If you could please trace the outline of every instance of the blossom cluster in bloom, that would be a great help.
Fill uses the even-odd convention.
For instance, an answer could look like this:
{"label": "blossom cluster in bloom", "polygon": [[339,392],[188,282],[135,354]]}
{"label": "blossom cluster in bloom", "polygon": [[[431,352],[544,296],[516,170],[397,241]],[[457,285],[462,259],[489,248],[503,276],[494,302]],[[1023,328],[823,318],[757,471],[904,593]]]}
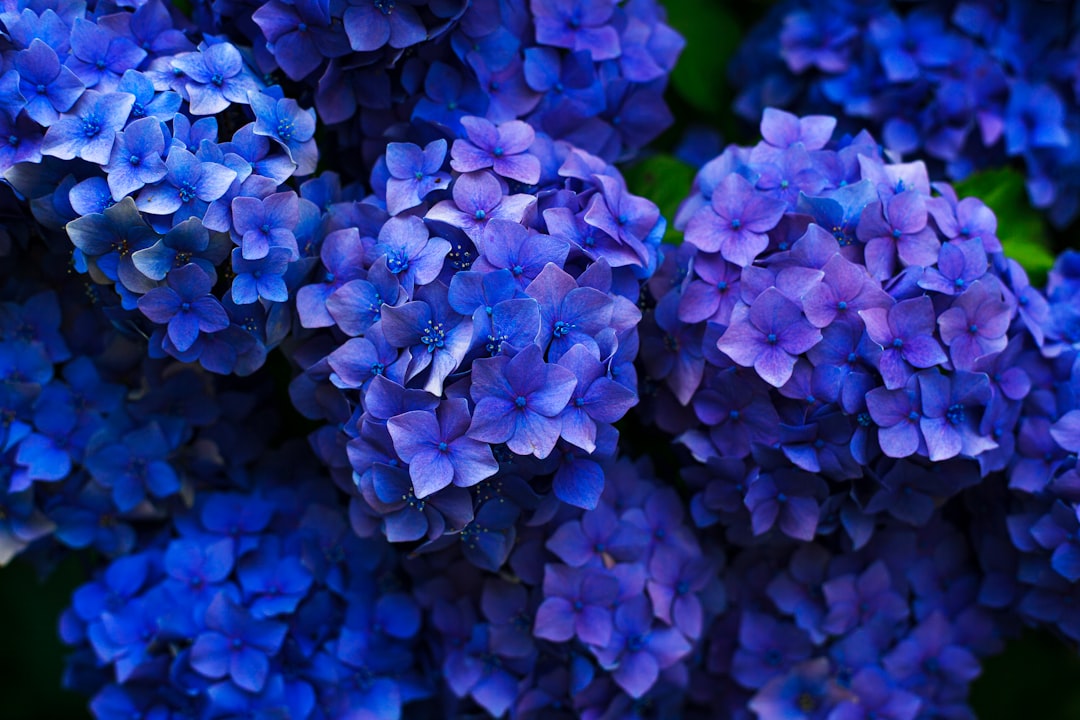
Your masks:
{"label": "blossom cluster in bloom", "polygon": [[995,215],[978,198],[958,198],[949,185],[930,182],[924,164],[892,161],[866,133],[830,142],[837,121],[827,116],[796,116],[768,108],[761,123],[763,141],[751,148],[731,147],[702,167],[674,222],[685,231],[685,244],[668,254],[648,286],[656,300],[642,324],[642,364],[649,393],[645,416],[677,438],[695,460],[681,470],[696,525],[716,528],[736,551],[725,575],[729,610],[711,629],[708,671],[728,681],[732,715],[743,705],[764,718],[798,717],[968,716],[967,685],[979,672],[978,657],[994,653],[1019,623],[1048,627],[1077,640],[1077,525],[1076,462],[1080,429],[1077,392],[1080,256],[1068,252],[1058,260],[1044,296],[1001,250]]}
{"label": "blossom cluster in bloom", "polygon": [[794,0],[781,3],[749,35],[730,67],[730,75],[741,91],[734,108],[747,119],[755,122],[765,106],[783,107],[801,113],[823,113],[841,117],[845,130],[872,129],[891,150],[934,160],[953,179],[961,179],[975,170],[1005,166],[1013,159],[1021,159],[1027,170],[1027,187],[1031,201],[1059,225],[1066,225],[1080,214],[1080,185],[1076,182],[1080,145],[1079,47],[1074,31],[1076,13],[1069,3],[992,2],[981,0],[937,0],[912,6],[880,0],[869,2],[833,0],[823,3]]}
{"label": "blossom cluster in bloom", "polygon": [[[5,16],[0,173],[30,203],[37,221],[49,228],[65,227],[73,243],[75,268],[116,291],[116,301],[150,335],[154,356],[169,355],[219,373],[251,374],[293,330],[295,293],[319,256],[326,236],[343,229],[377,236],[385,197],[364,196],[369,167],[361,158],[382,156],[389,140],[418,133],[451,141],[471,127],[477,141],[481,121],[533,135],[533,126],[612,159],[629,155],[671,121],[659,96],[681,44],[652,1],[587,13],[572,4],[555,12],[541,3],[535,20],[525,6],[504,9],[515,32],[499,23],[499,9],[366,2],[340,11],[346,18],[330,18],[326,7],[297,8],[272,1],[246,13],[245,33],[210,34],[231,10],[223,5],[188,22],[159,0],[131,8],[75,4],[60,13],[42,4]],[[416,86],[426,72],[436,93],[456,85],[471,101],[441,98],[436,110],[394,113],[364,128],[364,148],[345,142],[340,149],[362,161],[335,165],[317,176],[316,126],[346,119],[322,93],[316,93],[316,109],[303,107],[265,74],[280,66],[296,82],[309,74],[294,65],[313,59],[332,74],[366,66],[384,79],[405,48],[431,55],[425,63],[412,63],[399,91],[379,87],[359,103],[370,110],[384,98],[406,96],[411,109],[424,94]],[[509,169],[515,161],[507,156],[493,170],[529,187],[534,165]],[[392,214],[408,207],[403,183],[393,183]],[[560,129],[542,120],[548,111],[570,124]],[[536,32],[538,45],[525,47],[517,36]],[[424,29],[423,17],[443,16],[440,27]],[[308,96],[312,89],[289,81],[288,91]],[[479,171],[476,156],[455,163]],[[505,150],[518,156],[532,143]],[[481,144],[475,152],[504,152]],[[526,115],[532,125],[509,121]],[[538,88],[528,88],[526,68]]]}
{"label": "blossom cluster in bloom", "polygon": [[947,184],[930,184],[923,163],[886,163],[869,135],[859,135],[837,149],[825,148],[836,122],[825,116],[798,117],[770,109],[762,120],[763,141],[753,148],[732,147],[703,167],[677,221],[686,231],[685,245],[668,256],[650,285],[658,295],[642,358],[651,377],[665,383],[654,410],[656,422],[674,431],[700,462],[716,464],[719,476],[697,498],[702,522],[738,514],[756,536],[775,528],[788,537],[808,541],[814,536],[824,508],[838,516],[856,548],[868,542],[880,512],[921,526],[940,502],[1006,465],[1012,453],[998,441],[1015,430],[1019,405],[1030,389],[1030,378],[1016,363],[1026,337],[1041,331],[1047,304],[1029,285],[1021,268],[1002,254],[993,213],[976,198],[959,199]]}
{"label": "blossom cluster in bloom", "polygon": [[321,121],[338,129],[338,142],[372,160],[383,152],[381,138],[401,122],[422,122],[459,135],[464,116],[483,116],[495,123],[524,118],[537,130],[567,141],[612,161],[636,151],[659,133],[671,118],[661,96],[684,40],[664,22],[663,11],[654,0],[559,0],[555,2],[477,0],[352,0],[332,3],[242,2],[236,0],[199,3],[206,23],[226,29],[230,37],[245,38],[252,49],[254,64],[263,74],[278,70],[312,96]]}
{"label": "blossom cluster in bloom", "polygon": [[[476,522],[513,523],[505,514],[485,520],[483,505],[493,497],[509,498],[523,515],[546,514],[550,498],[586,509],[595,507],[603,488],[602,462],[615,456],[618,434],[612,426],[637,402],[635,369],[640,284],[656,265],[658,240],[665,227],[654,204],[630,194],[618,172],[596,157],[539,135],[521,120],[496,125],[479,117],[462,120],[469,133],[450,144],[440,138],[424,145],[391,142],[375,173],[376,197],[385,194],[388,216],[369,231],[337,230],[322,245],[320,270],[297,293],[299,320],[307,328],[325,328],[295,352],[305,369],[292,383],[293,402],[306,416],[331,422],[315,436],[316,448],[343,488],[352,492],[356,517],[396,542],[424,539],[438,547]],[[481,545],[480,566],[495,569],[504,562],[509,546]]]}

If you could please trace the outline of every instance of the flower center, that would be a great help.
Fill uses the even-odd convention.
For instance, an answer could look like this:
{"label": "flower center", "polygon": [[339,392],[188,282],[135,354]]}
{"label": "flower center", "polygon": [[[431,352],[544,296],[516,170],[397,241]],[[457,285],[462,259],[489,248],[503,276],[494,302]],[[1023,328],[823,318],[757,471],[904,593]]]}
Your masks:
{"label": "flower center", "polygon": [[966,415],[965,407],[962,405],[957,403],[950,406],[947,411],[946,416],[949,423],[953,425],[960,425],[965,421]]}
{"label": "flower center", "polygon": [[515,406],[520,409],[524,409],[527,404],[527,397],[520,395],[515,398]]}
{"label": "flower center", "polygon": [[185,203],[189,202],[196,197],[196,191],[194,186],[188,182],[184,182],[179,189],[179,196],[182,202]]}
{"label": "flower center", "polygon": [[291,140],[294,129],[294,125],[291,120],[283,118],[278,121],[277,128],[277,133],[279,137],[283,142],[287,143]]}
{"label": "flower center", "polygon": [[395,275],[400,274],[407,271],[409,267],[409,258],[401,254],[397,254],[388,258],[387,262],[387,266],[391,273]]}
{"label": "flower center", "polygon": [[426,346],[428,353],[433,353],[445,346],[445,332],[442,323],[429,320],[420,340]]}
{"label": "flower center", "polygon": [[97,117],[93,115],[90,115],[83,118],[82,125],[82,131],[84,136],[88,138],[94,137],[101,131],[101,124]]}

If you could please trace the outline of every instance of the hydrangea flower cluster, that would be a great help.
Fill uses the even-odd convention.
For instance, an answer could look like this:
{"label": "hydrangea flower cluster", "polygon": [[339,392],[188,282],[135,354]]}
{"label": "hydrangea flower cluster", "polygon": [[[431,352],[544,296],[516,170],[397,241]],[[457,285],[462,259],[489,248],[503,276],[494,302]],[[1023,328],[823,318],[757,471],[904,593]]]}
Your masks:
{"label": "hydrangea flower cluster", "polygon": [[997,491],[979,502],[978,509],[986,508],[983,531],[987,539],[979,539],[980,558],[986,574],[987,594],[998,607],[1015,607],[1026,623],[1051,625],[1072,642],[1080,640],[1080,621],[1072,608],[1078,596],[1077,585],[1080,575],[1073,535],[1080,499],[1077,493],[1077,454],[1080,450],[1080,396],[1078,392],[1080,337],[1077,333],[1080,308],[1077,304],[1079,255],[1069,250],[1058,259],[1047,286],[1048,305],[1043,308],[1045,334],[1038,354],[1030,349],[1018,359],[1017,366],[1030,377],[1031,389],[1024,405],[1015,439],[1009,448],[1012,459]]}
{"label": "hydrangea flower cluster", "polygon": [[[253,440],[229,427],[234,419],[218,405],[217,391],[202,374],[179,363],[148,360],[144,346],[119,333],[99,308],[84,305],[86,296],[96,297],[97,287],[64,279],[63,266],[44,258],[51,271],[6,279],[0,310],[0,560],[4,564],[23,551],[34,553],[43,563],[59,549],[92,549],[110,558],[136,551],[140,541],[135,527],[139,520],[167,515],[192,489],[198,475],[228,461],[217,456],[222,434],[237,441],[235,459],[240,460]],[[32,264],[42,260],[22,251],[11,255],[15,262]],[[251,431],[256,437],[273,426],[252,424]],[[181,456],[198,472],[178,470]]]}
{"label": "hydrangea flower cluster", "polygon": [[313,480],[274,471],[291,463],[310,464],[310,456],[294,447],[282,457],[272,455],[251,469],[257,489],[247,492],[212,490],[199,494],[192,507],[171,515],[165,529],[136,552],[118,559],[77,590],[59,626],[64,641],[79,648],[69,667],[69,683],[92,696],[91,709],[100,718],[223,716],[344,717],[358,712],[381,718],[400,717],[402,706],[433,693],[416,659],[421,617],[416,601],[403,589],[400,564],[383,540],[363,540],[353,535],[331,485],[316,475]]}
{"label": "hydrangea flower cluster", "polygon": [[274,0],[262,3],[217,1],[197,4],[207,26],[226,28],[229,36],[247,38],[256,67],[265,74],[278,70],[312,96],[321,121],[338,127],[342,147],[360,147],[370,162],[383,152],[378,139],[398,122],[424,122],[458,135],[465,116],[481,116],[497,124],[522,118],[535,128],[612,161],[632,153],[656,136],[671,121],[662,94],[684,40],[664,22],[664,12],[655,0],[560,0],[556,2],[513,0],[509,2],[450,0],[440,2],[359,0],[342,3],[288,3]]}
{"label": "hydrangea flower cluster", "polygon": [[610,481],[594,510],[564,507],[544,525],[522,526],[506,568],[497,575],[468,561],[476,546],[496,539],[473,535],[457,549],[423,557],[422,564],[415,567],[417,594],[432,623],[432,651],[451,694],[468,700],[493,717],[539,718],[562,714],[585,717],[632,712],[650,706],[657,696],[671,696],[678,707],[688,683],[693,654],[712,618],[723,608],[724,592],[717,573],[723,560],[708,558],[676,492],[656,479],[647,462],[622,460],[605,467]]}
{"label": "hydrangea flower cluster", "polygon": [[761,535],[774,528],[791,539],[812,540],[825,509],[836,514],[856,548],[870,540],[879,512],[922,526],[938,503],[1006,465],[1011,454],[998,441],[1015,430],[1019,404],[1030,390],[1030,378],[1014,364],[1026,336],[1041,324],[1024,271],[1002,254],[993,213],[976,198],[960,200],[946,184],[930,185],[923,163],[886,163],[870,136],[862,134],[835,149],[825,149],[836,121],[823,116],[798,117],[770,109],[762,120],[763,141],[753,148],[732,147],[703,167],[675,222],[686,229],[686,244],[666,258],[651,285],[658,296],[642,358],[652,378],[665,383],[654,407],[655,421],[675,432],[699,461],[714,466],[719,477],[700,490],[695,504],[702,522],[725,521]]}
{"label": "hydrangea flower cluster", "polygon": [[939,517],[917,530],[890,519],[860,551],[842,550],[829,539],[789,546],[758,546],[739,554],[724,576],[733,610],[711,628],[703,674],[712,681],[712,698],[733,718],[749,709],[756,718],[826,718],[842,720],[884,717],[911,720],[924,717],[974,718],[966,702],[968,684],[980,673],[980,658],[1001,651],[1001,636],[1009,627],[1004,615],[981,605],[979,572],[962,531]]}
{"label": "hydrangea flower cluster", "polygon": [[656,301],[643,322],[642,354],[650,420],[674,434],[696,460],[681,471],[697,526],[717,528],[735,552],[724,577],[730,609],[712,625],[705,674],[725,682],[733,716],[746,706],[759,717],[970,717],[966,686],[979,672],[978,657],[995,653],[1019,623],[1049,627],[1076,641],[1080,629],[1073,611],[1080,571],[1075,563],[1077,417],[1077,254],[1061,256],[1043,296],[1001,251],[994,214],[976,198],[959,199],[949,185],[929,182],[924,164],[894,162],[866,133],[829,143],[837,121],[827,116],[798,117],[770,108],[762,120],[763,141],[753,148],[730,147],[702,168],[675,221],[686,237],[648,283]]}
{"label": "hydrangea flower cluster", "polygon": [[[385,196],[386,208],[366,230],[344,229],[328,234],[320,253],[321,267],[296,295],[300,322],[307,328],[324,328],[295,353],[306,370],[292,384],[292,397],[303,414],[332,423],[315,435],[316,447],[342,487],[353,494],[355,512],[393,541],[427,540],[434,550],[475,523],[513,523],[505,511],[485,520],[485,503],[510,498],[521,513],[546,515],[552,499],[590,510],[596,506],[604,485],[601,464],[615,456],[618,434],[612,425],[637,403],[635,360],[640,285],[657,264],[657,247],[665,226],[654,203],[630,194],[620,174],[599,158],[533,131],[529,125],[516,120],[498,125],[471,115],[462,121],[468,133],[448,144],[442,137],[425,144],[391,142],[373,174],[377,197]],[[481,567],[498,568],[510,546],[482,546]]]}
{"label": "hydrangea flower cluster", "polygon": [[189,38],[194,29],[158,0],[130,8],[73,4],[59,12],[42,4],[6,14],[2,114],[9,129],[0,169],[8,183],[29,201],[37,222],[49,229],[65,228],[72,244],[74,268],[116,291],[102,299],[123,309],[149,338],[154,357],[170,356],[222,373],[252,373],[290,328],[286,277],[306,244],[317,241],[318,209],[284,184],[291,176],[308,176],[316,169],[315,116],[258,77],[243,49],[209,34],[197,46]]}
{"label": "hydrangea flower cluster", "polygon": [[1027,187],[1032,203],[1059,225],[1066,225],[1080,214],[1080,187],[1076,183],[1080,129],[1080,105],[1077,94],[1078,48],[1074,31],[1075,11],[1068,3],[1046,3],[937,0],[907,7],[904,3],[831,0],[825,4],[794,0],[778,4],[749,36],[730,66],[730,77],[741,90],[734,109],[745,118],[755,122],[766,105],[782,107],[801,113],[823,113],[840,117],[846,131],[869,127],[893,151],[931,158],[953,179],[962,179],[976,169],[1001,167],[1016,158],[1027,168]]}

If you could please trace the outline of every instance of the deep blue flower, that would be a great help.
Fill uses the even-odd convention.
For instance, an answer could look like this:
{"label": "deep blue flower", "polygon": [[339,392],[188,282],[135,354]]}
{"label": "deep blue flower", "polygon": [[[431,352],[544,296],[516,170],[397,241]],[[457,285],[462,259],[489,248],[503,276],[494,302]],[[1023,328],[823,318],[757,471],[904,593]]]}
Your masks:
{"label": "deep blue flower", "polygon": [[420,218],[411,216],[402,218],[390,218],[379,231],[378,242],[373,251],[386,256],[386,266],[408,294],[412,294],[415,285],[425,285],[436,279],[442,271],[445,257],[451,250],[451,244],[442,238],[430,237],[428,229]]}
{"label": "deep blue flower", "polygon": [[641,697],[655,684],[661,671],[676,663],[691,650],[690,644],[677,629],[654,627],[648,600],[644,597],[638,596],[621,603],[614,613],[614,626],[611,641],[606,647],[593,649],[602,668],[610,669],[615,682],[633,697]]}
{"label": "deep blue flower", "polygon": [[240,687],[251,692],[258,692],[263,688],[270,670],[269,655],[276,653],[285,637],[287,626],[280,623],[253,618],[245,609],[237,606],[223,593],[219,593],[206,611],[205,621],[207,629],[196,637],[192,646],[190,662],[195,670],[206,677],[216,679],[229,677]]}
{"label": "deep blue flower", "polygon": [[272,49],[274,58],[286,74],[293,80],[301,80],[321,65],[324,58],[335,58],[348,54],[350,49],[347,37],[336,23],[332,24],[329,3],[312,0],[289,4],[273,0],[263,4],[253,13],[252,18],[259,26]]}
{"label": "deep blue flower", "polygon": [[165,141],[159,121],[153,117],[145,117],[129,124],[122,133],[117,133],[115,142],[111,151],[109,161],[105,168],[112,197],[117,201],[146,185],[158,182],[166,176],[167,170],[163,157],[165,149]]}
{"label": "deep blue flower", "polygon": [[[211,278],[216,278],[216,266],[229,256],[228,238],[210,234],[198,218],[190,218],[177,224],[162,237],[148,247],[137,249],[131,254],[131,261],[140,274],[155,281],[163,281],[170,271],[191,263],[197,265]],[[126,200],[113,207],[127,206],[130,212],[134,212],[133,202]],[[117,212],[113,209],[105,213]]]}
{"label": "deep blue flower", "polygon": [[318,152],[313,139],[315,128],[315,111],[310,109],[306,110],[301,109],[295,100],[286,98],[277,100],[263,93],[251,93],[248,99],[256,118],[254,133],[271,139],[279,143],[296,165],[295,173],[299,176],[309,175],[314,172],[318,156]]}
{"label": "deep blue flower", "polygon": [[156,498],[163,498],[178,492],[181,483],[167,457],[175,449],[158,426],[152,423],[144,427],[129,431],[116,441],[90,450],[84,462],[87,468],[98,482],[112,489],[117,508],[123,512],[129,511],[143,501],[148,493]]}
{"label": "deep blue flower", "polygon": [[155,235],[142,218],[131,199],[126,199],[98,213],[85,215],[74,220],[65,227],[71,241],[90,261],[92,267],[97,269],[109,279],[120,283],[131,292],[144,293],[155,287],[151,280],[164,279],[164,272],[159,276],[148,275],[138,264],[136,254],[148,248],[154,243]]}
{"label": "deep blue flower", "polygon": [[225,329],[229,324],[228,316],[216,298],[209,294],[212,286],[211,278],[196,263],[190,263],[169,273],[166,279],[168,285],[153,289],[138,300],[139,309],[150,319],[158,323],[167,324],[169,340],[182,352],[191,347],[202,333],[212,333]]}
{"label": "deep blue flower", "polygon": [[42,142],[41,150],[42,154],[68,160],[78,158],[103,166],[107,164],[116,134],[126,123],[134,102],[134,96],[127,93],[101,92],[89,90],[81,95],[73,107],[49,127]]}
{"label": "deep blue flower", "polygon": [[618,591],[618,584],[615,578],[591,568],[575,568],[557,564],[547,564],[544,568],[543,590],[545,599],[537,609],[534,632],[537,637],[557,642],[565,642],[576,636],[589,645],[604,647],[610,642],[613,626],[613,612]]}
{"label": "deep blue flower", "polygon": [[427,37],[427,32],[417,12],[408,1],[399,3],[389,0],[352,0],[345,11],[343,21],[352,49],[361,52],[380,50],[385,45],[400,49],[419,43]]}
{"label": "deep blue flower", "polygon": [[180,54],[173,59],[173,66],[181,70],[188,79],[186,85],[190,112],[195,115],[213,115],[221,112],[234,103],[247,104],[249,93],[258,92],[258,84],[245,68],[241,54],[232,44],[225,42],[211,45],[197,52]]}
{"label": "deep blue flower", "polygon": [[201,161],[189,151],[175,145],[170,148],[165,164],[168,171],[160,184],[143,187],[136,199],[136,206],[145,213],[164,216],[172,215],[174,225],[191,217],[201,217],[210,203],[224,195],[237,176],[235,171],[221,164]]}
{"label": "deep blue flower", "polygon": [[55,51],[40,39],[35,38],[26,49],[14,54],[13,66],[19,77],[19,90],[25,100],[25,111],[30,118],[44,127],[48,127],[59,119],[61,113],[68,112],[83,93],[84,85],[70,69],[62,65]]}
{"label": "deep blue flower", "polygon": [[128,38],[113,32],[105,26],[82,18],[76,18],[71,27],[71,54],[66,64],[87,87],[95,87],[99,92],[108,93],[114,90],[125,71],[137,68],[147,55],[146,51],[136,45]]}
{"label": "deep blue flower", "polygon": [[290,254],[287,249],[275,247],[270,249],[265,257],[255,260],[244,259],[240,248],[233,248],[231,262],[235,274],[231,289],[232,300],[238,305],[250,304],[262,299],[272,302],[285,302],[290,298],[284,277],[290,263]]}

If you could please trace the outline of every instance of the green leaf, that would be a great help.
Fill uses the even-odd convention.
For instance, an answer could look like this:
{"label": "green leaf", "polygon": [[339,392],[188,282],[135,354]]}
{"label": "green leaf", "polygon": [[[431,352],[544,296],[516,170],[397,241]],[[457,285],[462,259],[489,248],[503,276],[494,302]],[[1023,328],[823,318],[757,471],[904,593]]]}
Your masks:
{"label": "green leaf", "polygon": [[964,197],[974,196],[979,198],[993,210],[998,220],[998,236],[1001,240],[1006,255],[1018,261],[1026,270],[1033,284],[1040,285],[1045,282],[1047,272],[1053,266],[1054,256],[1050,249],[1050,242],[1046,222],[1041,213],[1030,205],[1023,175],[1010,167],[975,174],[954,185],[959,196]]}
{"label": "green leaf", "polygon": [[668,223],[663,242],[676,245],[682,242],[683,234],[673,228],[672,222],[681,202],[689,195],[691,186],[696,173],[694,168],[672,156],[662,154],[652,156],[624,170],[624,175],[629,189],[635,194],[649,199],[656,203]]}
{"label": "green leaf", "polygon": [[678,93],[696,109],[718,119],[730,114],[731,90],[726,80],[726,68],[728,61],[737,48],[742,37],[741,28],[731,11],[715,0],[668,0],[664,3],[667,10],[669,24],[681,33],[686,40],[686,46],[671,76],[671,82]]}

